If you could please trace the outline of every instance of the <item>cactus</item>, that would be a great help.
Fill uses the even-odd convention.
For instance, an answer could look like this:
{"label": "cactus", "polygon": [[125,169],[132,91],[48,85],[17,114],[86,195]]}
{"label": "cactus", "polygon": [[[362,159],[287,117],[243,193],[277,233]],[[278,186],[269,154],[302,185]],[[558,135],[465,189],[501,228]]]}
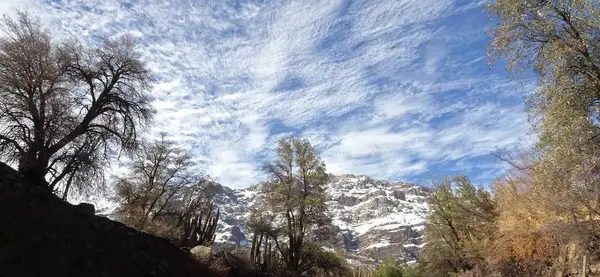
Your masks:
{"label": "cactus", "polygon": [[203,211],[197,216],[192,217],[189,222],[184,223],[183,228],[183,233],[181,242],[182,246],[192,248],[199,245],[206,246],[211,246],[215,239],[215,232],[217,227],[217,223],[220,215],[220,211],[218,208],[215,217],[212,216],[213,208],[212,203],[209,204],[210,207],[207,214],[204,220]]}

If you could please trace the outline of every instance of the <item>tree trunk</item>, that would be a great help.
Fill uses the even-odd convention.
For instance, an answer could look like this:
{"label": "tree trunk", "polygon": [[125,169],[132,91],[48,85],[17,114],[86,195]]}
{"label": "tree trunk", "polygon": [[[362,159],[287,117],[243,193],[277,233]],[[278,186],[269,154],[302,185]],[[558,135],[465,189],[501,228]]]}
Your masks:
{"label": "tree trunk", "polygon": [[18,169],[19,173],[23,176],[23,178],[26,184],[38,186],[48,191],[52,192],[50,187],[45,178],[46,173],[46,169],[47,161],[46,163],[36,158],[35,152],[28,152],[20,159]]}
{"label": "tree trunk", "polygon": [[582,268],[581,277],[586,277],[587,275],[587,254],[583,254],[582,261]]}
{"label": "tree trunk", "polygon": [[63,192],[62,199],[62,200],[66,202],[67,200],[68,193],[74,177],[75,173],[71,173],[65,185],[65,188]]}

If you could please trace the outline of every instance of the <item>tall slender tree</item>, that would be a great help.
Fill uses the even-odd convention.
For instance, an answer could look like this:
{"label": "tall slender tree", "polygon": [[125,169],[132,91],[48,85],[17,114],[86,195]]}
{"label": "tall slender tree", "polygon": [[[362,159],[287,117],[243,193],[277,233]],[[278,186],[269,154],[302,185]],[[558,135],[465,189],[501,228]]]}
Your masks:
{"label": "tall slender tree", "polygon": [[321,160],[316,150],[308,141],[294,138],[286,138],[279,141],[276,160],[264,166],[265,171],[271,175],[271,180],[262,187],[265,193],[267,208],[276,215],[282,224],[277,230],[276,235],[271,236],[277,250],[283,258],[287,267],[297,275],[305,274],[309,271],[317,268],[325,262],[321,258],[330,256],[325,255],[320,247],[315,247],[314,243],[327,237],[326,233],[321,232],[331,225],[331,220],[327,212],[325,186],[328,180],[328,176],[325,171],[325,165]]}

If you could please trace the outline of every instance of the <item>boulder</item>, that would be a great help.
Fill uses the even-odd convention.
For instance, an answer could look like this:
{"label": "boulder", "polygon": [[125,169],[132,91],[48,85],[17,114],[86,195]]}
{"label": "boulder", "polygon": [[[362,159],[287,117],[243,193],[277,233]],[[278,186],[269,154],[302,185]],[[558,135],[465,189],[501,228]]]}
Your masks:
{"label": "boulder", "polygon": [[190,251],[194,258],[196,260],[200,262],[205,262],[209,261],[212,255],[212,249],[209,247],[200,245],[192,248]]}
{"label": "boulder", "polygon": [[95,215],[95,207],[93,204],[89,203],[81,203],[77,205],[76,204],[77,209],[82,212],[86,214],[93,215]]}

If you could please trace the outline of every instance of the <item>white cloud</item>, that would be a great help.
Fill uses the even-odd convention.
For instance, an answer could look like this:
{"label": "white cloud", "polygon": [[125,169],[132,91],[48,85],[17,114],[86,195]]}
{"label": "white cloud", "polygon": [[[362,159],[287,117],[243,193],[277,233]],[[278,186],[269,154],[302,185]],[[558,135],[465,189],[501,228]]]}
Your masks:
{"label": "white cloud", "polygon": [[[296,134],[309,138],[320,148],[330,171],[337,173],[365,173],[381,178],[406,178],[426,172],[440,162],[455,162],[487,154],[495,149],[521,145],[526,128],[522,102],[517,101],[519,88],[500,72],[488,72],[483,57],[484,25],[468,22],[445,22],[451,16],[464,17],[464,13],[480,18],[479,4],[460,6],[451,0],[367,1],[268,1],[253,3],[226,4],[220,1],[173,1],[161,3],[148,0],[132,2],[63,0],[59,2],[30,0],[25,5],[38,12],[56,36],[75,35],[90,43],[99,36],[131,33],[139,38],[144,58],[156,77],[152,92],[158,112],[153,132],[167,132],[170,138],[193,150],[205,170],[227,186],[246,186],[263,178],[259,165],[273,152],[267,152],[282,135]],[[9,5],[2,1],[0,11]]]}
{"label": "white cloud", "polygon": [[2,0],[4,1],[0,1],[0,14],[5,14],[10,16],[14,16],[16,13],[18,9],[23,9],[22,10],[28,7],[32,4],[32,1],[26,0]]}

